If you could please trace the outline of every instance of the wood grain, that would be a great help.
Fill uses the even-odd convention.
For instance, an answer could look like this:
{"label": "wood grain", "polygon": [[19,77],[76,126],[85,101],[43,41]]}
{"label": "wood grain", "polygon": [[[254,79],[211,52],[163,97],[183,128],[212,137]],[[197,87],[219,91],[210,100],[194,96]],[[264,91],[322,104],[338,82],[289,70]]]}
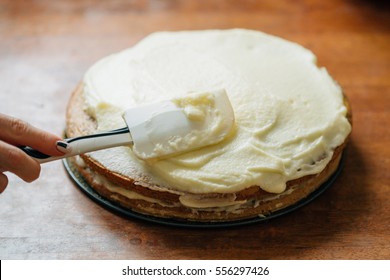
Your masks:
{"label": "wood grain", "polygon": [[28,185],[10,174],[10,186],[0,197],[0,259],[390,259],[390,129],[390,10],[385,1],[344,0],[324,1],[250,1],[163,1],[100,1],[94,0],[72,1],[42,1],[0,0],[0,112],[22,118],[39,127],[61,134],[65,123],[65,107],[72,91],[90,65],[98,59],[110,53],[129,47],[153,31],[242,27],[264,31],[302,44],[317,54],[318,60],[342,86],[352,105],[354,127],[351,140],[346,154],[344,170],[334,185],[312,203],[292,213],[265,223],[226,229],[188,229],[167,227],[123,218],[101,208],[80,192],[70,180],[60,162],[54,162],[43,166],[40,179]]}

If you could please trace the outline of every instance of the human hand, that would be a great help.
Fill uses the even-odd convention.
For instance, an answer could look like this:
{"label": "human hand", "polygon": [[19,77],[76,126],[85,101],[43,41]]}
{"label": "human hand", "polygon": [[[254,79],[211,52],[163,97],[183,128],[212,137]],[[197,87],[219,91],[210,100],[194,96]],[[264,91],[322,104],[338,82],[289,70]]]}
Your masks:
{"label": "human hand", "polygon": [[36,128],[29,124],[21,120],[1,114],[0,115],[0,193],[4,191],[8,184],[8,178],[4,173],[8,171],[16,175],[27,182],[31,182],[37,179],[39,176],[41,168],[39,163],[21,150],[17,146],[29,146],[39,151],[52,156],[58,156],[64,154],[63,152],[57,149],[56,143],[61,140],[61,138],[43,130]]}

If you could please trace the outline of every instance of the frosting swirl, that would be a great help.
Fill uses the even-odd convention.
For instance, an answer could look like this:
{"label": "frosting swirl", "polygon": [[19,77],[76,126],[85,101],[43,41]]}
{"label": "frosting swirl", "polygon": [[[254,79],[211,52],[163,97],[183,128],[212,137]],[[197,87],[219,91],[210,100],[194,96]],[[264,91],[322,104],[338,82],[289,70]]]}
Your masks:
{"label": "frosting swirl", "polygon": [[285,190],[287,181],[322,171],[332,157],[334,149],[343,143],[352,129],[346,117],[347,110],[343,102],[342,90],[325,69],[316,65],[316,58],[313,53],[297,44],[256,31],[235,29],[227,30],[168,32],[153,33],[134,47],[104,58],[90,68],[84,77],[84,94],[88,111],[97,121],[99,130],[114,129],[124,125],[121,114],[126,108],[208,90],[222,88],[226,90],[233,107],[236,121],[233,133],[220,143],[173,157],[154,161],[142,161],[135,157],[130,148],[124,147],[95,152],[90,155],[111,170],[140,181],[147,179],[149,184],[159,185],[182,192],[201,193],[219,192],[224,193],[235,192],[257,184],[267,192],[280,193]]}

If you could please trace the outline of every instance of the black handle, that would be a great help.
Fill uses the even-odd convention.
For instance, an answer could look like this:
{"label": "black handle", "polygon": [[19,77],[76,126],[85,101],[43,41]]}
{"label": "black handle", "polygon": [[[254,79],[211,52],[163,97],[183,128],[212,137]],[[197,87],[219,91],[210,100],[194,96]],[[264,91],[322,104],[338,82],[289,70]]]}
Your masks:
{"label": "black handle", "polygon": [[23,147],[18,147],[22,150],[27,154],[32,157],[38,159],[46,159],[50,157],[49,155],[42,153],[28,146],[21,146]]}

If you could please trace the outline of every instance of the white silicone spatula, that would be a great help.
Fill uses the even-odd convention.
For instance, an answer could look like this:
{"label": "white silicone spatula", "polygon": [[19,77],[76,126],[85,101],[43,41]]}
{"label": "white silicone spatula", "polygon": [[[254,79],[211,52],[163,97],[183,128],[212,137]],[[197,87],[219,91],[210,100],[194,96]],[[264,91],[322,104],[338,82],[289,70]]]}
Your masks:
{"label": "white silicone spatula", "polygon": [[230,132],[234,123],[234,113],[227,94],[225,90],[197,93],[183,97],[128,109],[122,115],[128,127],[95,134],[65,139],[69,152],[63,156],[49,156],[29,147],[20,147],[30,156],[42,163],[89,152],[120,146],[131,146],[136,156],[142,159],[160,158],[182,153],[221,142]]}

